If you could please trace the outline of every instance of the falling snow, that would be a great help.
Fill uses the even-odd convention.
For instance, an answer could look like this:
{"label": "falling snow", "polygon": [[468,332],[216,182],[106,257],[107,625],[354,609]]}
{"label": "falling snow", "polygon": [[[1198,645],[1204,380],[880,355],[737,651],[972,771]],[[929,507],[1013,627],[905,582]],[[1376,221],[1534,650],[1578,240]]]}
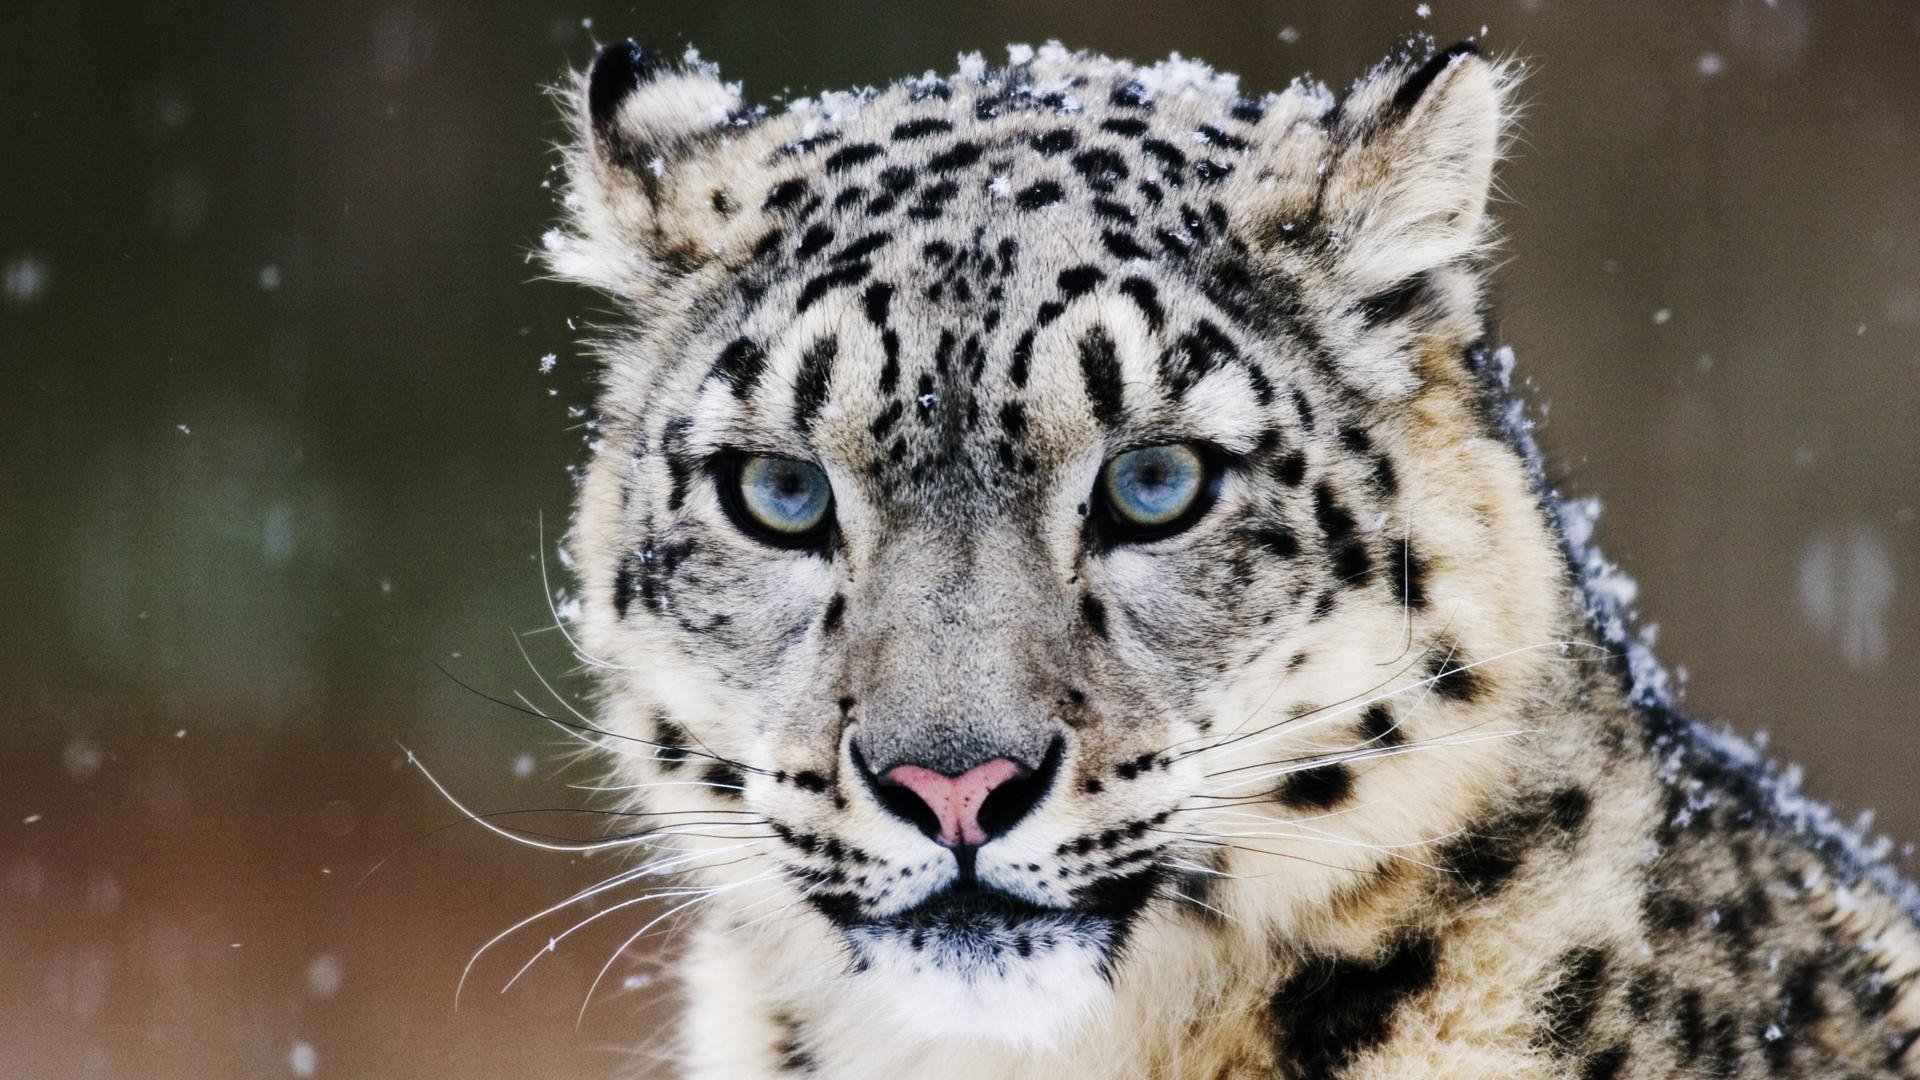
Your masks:
{"label": "falling snow", "polygon": [[307,1078],[315,1076],[318,1068],[319,1060],[318,1054],[312,1045],[304,1041],[294,1042],[289,1051],[287,1062],[289,1070],[294,1077]]}
{"label": "falling snow", "polygon": [[46,263],[34,256],[22,255],[9,260],[0,272],[0,296],[8,306],[25,307],[36,303],[44,297],[50,281],[50,274]]}

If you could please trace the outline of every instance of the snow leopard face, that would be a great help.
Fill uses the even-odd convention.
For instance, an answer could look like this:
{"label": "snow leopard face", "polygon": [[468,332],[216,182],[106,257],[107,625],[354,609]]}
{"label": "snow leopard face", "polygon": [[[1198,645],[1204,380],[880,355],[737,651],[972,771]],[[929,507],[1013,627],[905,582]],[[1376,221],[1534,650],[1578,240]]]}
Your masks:
{"label": "snow leopard face", "polygon": [[1509,451],[1486,434],[1476,396],[1478,260],[1507,79],[1469,47],[1411,49],[1362,78],[1342,102],[1315,84],[1248,99],[1230,79],[1178,58],[1148,69],[1061,49],[1013,50],[1012,63],[795,104],[778,116],[750,106],[695,57],[671,62],[629,43],[605,47],[578,86],[577,140],[567,155],[569,227],[548,237],[551,266],[614,295],[631,318],[606,341],[600,429],[571,541],[584,593],[579,639],[603,679],[607,744],[684,871],[709,894],[709,927],[738,946],[820,957],[821,982],[794,993],[869,993],[913,1032],[1035,1037],[1070,1021],[1124,974],[1128,940],[1170,919],[1279,927],[1336,912],[1343,889],[1462,810],[1517,723],[1502,681],[1528,662],[1551,603],[1502,582],[1552,579],[1552,553]]}

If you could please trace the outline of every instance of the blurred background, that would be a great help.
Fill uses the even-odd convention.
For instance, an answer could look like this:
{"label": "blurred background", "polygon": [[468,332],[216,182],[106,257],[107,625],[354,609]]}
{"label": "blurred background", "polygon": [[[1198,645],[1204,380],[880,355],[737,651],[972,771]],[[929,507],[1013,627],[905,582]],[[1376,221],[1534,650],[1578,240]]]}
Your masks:
{"label": "blurred background", "polygon": [[1507,247],[1495,325],[1530,379],[1560,487],[1605,501],[1600,540],[1642,585],[1640,607],[1697,712],[1761,733],[1849,817],[1871,807],[1896,841],[1919,840],[1920,524],[1920,11],[1909,0],[1574,4],[1543,0],[1160,4],[1081,0],[860,3],[172,3],[16,4],[0,39],[0,1021],[0,1074],[9,1077],[586,1077],[608,1075],[628,1049],[659,1047],[672,989],[650,961],[619,965],[575,1025],[590,982],[631,924],[576,936],[498,993],[546,937],[520,934],[479,962],[457,1012],[453,992],[469,956],[493,934],[613,869],[610,862],[528,851],[463,825],[403,757],[407,746],[478,810],[587,805],[586,771],[558,769],[554,733],[460,689],[437,666],[490,693],[544,694],[515,639],[570,698],[585,692],[554,632],[542,570],[566,518],[593,373],[575,332],[602,307],[592,295],[539,280],[525,256],[555,217],[547,182],[560,127],[542,88],[601,41],[630,35],[671,52],[693,42],[760,101],[952,66],[956,52],[1052,38],[1144,61],[1176,50],[1241,74],[1250,92],[1274,90],[1304,71],[1342,87],[1411,30],[1526,57],[1526,138],[1503,172]]}

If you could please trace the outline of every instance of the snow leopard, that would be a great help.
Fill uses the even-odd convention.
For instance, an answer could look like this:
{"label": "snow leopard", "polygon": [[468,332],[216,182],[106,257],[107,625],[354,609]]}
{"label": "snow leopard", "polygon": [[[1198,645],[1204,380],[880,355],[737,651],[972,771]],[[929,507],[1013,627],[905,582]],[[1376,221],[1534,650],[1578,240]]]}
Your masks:
{"label": "snow leopard", "polygon": [[1554,492],[1488,317],[1495,168],[1513,134],[1518,61],[1411,39],[1338,94],[1308,79],[1262,95],[1189,58],[1138,65],[1053,44],[874,87],[758,107],[704,59],[615,42],[564,83],[563,220],[542,245],[552,273],[610,296],[592,444],[565,548],[579,578],[568,629],[599,690],[588,732],[626,792],[619,843],[644,854],[597,901],[676,926],[674,1067],[687,1078],[1388,1078],[1920,1077],[1920,903],[1882,843],[1841,824],[1747,742],[1681,712],[1581,511]]}

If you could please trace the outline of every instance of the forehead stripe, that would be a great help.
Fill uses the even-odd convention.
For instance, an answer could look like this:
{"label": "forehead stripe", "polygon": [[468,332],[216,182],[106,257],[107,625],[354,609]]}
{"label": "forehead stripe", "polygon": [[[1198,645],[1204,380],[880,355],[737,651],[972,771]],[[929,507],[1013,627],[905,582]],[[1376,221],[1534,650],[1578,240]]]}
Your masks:
{"label": "forehead stripe", "polygon": [[803,434],[808,432],[828,396],[832,372],[832,362],[838,354],[838,337],[828,336],[810,345],[802,356],[795,382],[794,425]]}
{"label": "forehead stripe", "polygon": [[1080,364],[1085,390],[1097,421],[1110,428],[1117,425],[1123,414],[1121,375],[1114,341],[1104,329],[1096,326],[1081,338],[1078,347]]}

